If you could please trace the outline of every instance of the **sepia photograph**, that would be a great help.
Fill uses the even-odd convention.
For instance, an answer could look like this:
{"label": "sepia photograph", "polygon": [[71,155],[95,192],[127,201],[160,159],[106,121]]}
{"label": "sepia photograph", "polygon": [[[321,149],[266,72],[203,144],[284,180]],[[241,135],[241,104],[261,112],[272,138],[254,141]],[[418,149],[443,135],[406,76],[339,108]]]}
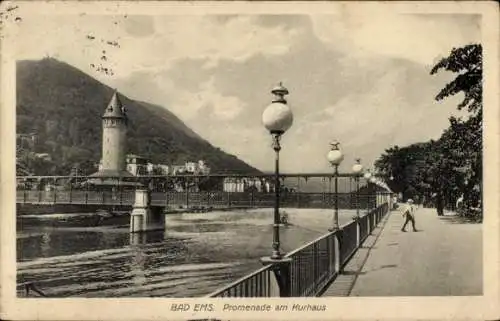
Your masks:
{"label": "sepia photograph", "polygon": [[[485,212],[486,190],[496,190],[496,178],[485,188],[485,121],[496,123],[499,118],[483,117],[484,57],[488,55],[482,12],[452,12],[391,9],[386,6],[336,6],[333,11],[288,10],[285,3],[268,10],[223,10],[179,5],[179,11],[165,3],[109,2],[101,7],[52,2],[36,5],[21,1],[0,4],[0,24],[10,66],[2,71],[2,93],[12,89],[12,134],[2,136],[2,147],[8,139],[15,153],[12,169],[1,171],[12,175],[12,199],[2,196],[2,205],[12,201],[12,211],[2,210],[12,224],[12,261],[13,300],[44,302],[48,299],[155,299],[316,298],[335,300],[342,298],[482,297],[485,293],[485,257],[491,252],[498,258],[498,243],[491,247],[484,243],[486,222],[498,230],[497,212]],[[176,313],[233,312],[317,313],[330,311],[327,301],[233,301],[218,304],[175,301],[167,309]],[[498,102],[486,108],[497,114]]]}

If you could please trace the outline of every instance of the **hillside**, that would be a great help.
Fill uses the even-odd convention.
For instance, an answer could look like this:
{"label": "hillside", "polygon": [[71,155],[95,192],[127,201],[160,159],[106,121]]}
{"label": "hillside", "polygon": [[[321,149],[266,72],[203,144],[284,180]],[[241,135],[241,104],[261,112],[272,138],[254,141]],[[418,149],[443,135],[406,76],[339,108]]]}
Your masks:
{"label": "hillside", "polygon": [[[17,133],[36,133],[37,139],[32,151],[40,153],[49,153],[53,160],[37,166],[31,166],[37,175],[68,175],[72,166],[80,166],[87,175],[94,171],[92,167],[101,157],[101,116],[113,93],[113,89],[99,82],[88,75],[69,65],[51,58],[46,58],[38,61],[18,61],[17,66]],[[180,119],[163,107],[131,100],[121,93],[120,97],[127,110],[130,120],[128,132],[128,152],[148,157],[153,163],[174,164],[182,164],[187,161],[205,160],[214,173],[226,172],[241,173],[259,173],[259,171],[232,155],[225,153],[202,138],[183,123]]]}

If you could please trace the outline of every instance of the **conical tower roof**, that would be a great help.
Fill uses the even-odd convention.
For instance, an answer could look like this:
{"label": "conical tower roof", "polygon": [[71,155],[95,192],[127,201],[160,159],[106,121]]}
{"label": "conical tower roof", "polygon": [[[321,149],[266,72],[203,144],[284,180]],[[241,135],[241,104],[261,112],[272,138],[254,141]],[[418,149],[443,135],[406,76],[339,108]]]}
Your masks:
{"label": "conical tower roof", "polygon": [[103,117],[122,118],[126,118],[126,117],[123,106],[119,98],[118,92],[115,90],[111,99],[111,100],[108,105],[103,116]]}

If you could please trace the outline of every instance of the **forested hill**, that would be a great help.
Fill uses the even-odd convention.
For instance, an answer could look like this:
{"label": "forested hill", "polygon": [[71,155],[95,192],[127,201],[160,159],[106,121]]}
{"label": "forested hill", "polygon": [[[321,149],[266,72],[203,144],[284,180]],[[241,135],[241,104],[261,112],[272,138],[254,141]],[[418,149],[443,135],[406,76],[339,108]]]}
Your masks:
{"label": "forested hill", "polygon": [[[31,170],[38,174],[68,175],[72,166],[79,166],[88,174],[94,170],[91,166],[100,160],[101,152],[101,115],[112,97],[113,89],[99,82],[90,76],[67,64],[51,58],[36,61],[18,61],[17,67],[17,134],[35,133],[37,137],[35,145],[29,152],[49,153],[53,160],[42,164],[34,165],[38,160],[26,160]],[[120,97],[127,110],[129,116],[128,141],[128,152],[147,157],[154,163],[179,165],[187,161],[205,160],[213,172],[259,173],[259,171],[232,155],[228,154],[213,146],[190,129],[178,118],[165,108],[151,104],[132,100],[120,93]],[[18,151],[18,158],[29,158],[27,150],[22,156]]]}

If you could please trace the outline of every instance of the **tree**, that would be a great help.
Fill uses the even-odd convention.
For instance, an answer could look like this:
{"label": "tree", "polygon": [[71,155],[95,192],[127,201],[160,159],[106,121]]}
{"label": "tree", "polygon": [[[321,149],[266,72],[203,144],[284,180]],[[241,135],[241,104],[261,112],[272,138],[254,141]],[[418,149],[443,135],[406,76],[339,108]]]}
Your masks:
{"label": "tree", "polygon": [[473,207],[480,206],[477,187],[482,185],[482,46],[478,44],[472,44],[461,48],[454,48],[448,57],[442,59],[431,69],[431,75],[435,74],[442,69],[453,72],[458,74],[456,78],[445,86],[434,98],[438,101],[460,93],[464,93],[464,99],[457,107],[458,111],[467,108],[470,116],[466,119],[450,117],[450,126],[443,134],[439,141],[439,146],[443,161],[436,163],[434,172],[440,176],[442,181],[446,182],[448,191],[463,193],[465,204],[469,209]]}
{"label": "tree", "polygon": [[431,69],[431,76],[443,70],[459,74],[434,97],[438,101],[460,93],[464,93],[464,98],[457,106],[458,111],[467,108],[468,116],[464,119],[450,116],[450,125],[436,142],[432,140],[426,143],[415,144],[401,148],[397,146],[387,149],[375,164],[386,180],[392,175],[393,179],[389,184],[390,188],[397,192],[402,192],[405,198],[411,197],[416,193],[428,197],[433,195],[438,209],[438,214],[442,215],[445,203],[452,204],[460,195],[464,196],[465,205],[468,209],[478,206],[480,195],[478,188],[482,182],[482,48],[480,44],[473,44],[460,48],[453,48],[449,56],[442,59]]}
{"label": "tree", "polygon": [[383,155],[375,162],[375,166],[378,172],[382,173],[384,180],[388,182],[389,187],[395,192],[402,193],[404,198],[414,198],[425,192],[423,182],[424,162],[425,152],[429,143],[419,143],[400,148],[397,146],[387,149]]}
{"label": "tree", "polygon": [[458,111],[466,107],[468,111],[476,115],[482,111],[482,46],[479,44],[473,44],[458,48],[453,48],[449,56],[441,59],[431,70],[431,75],[435,74],[442,69],[459,74],[457,77],[449,83],[439,92],[435,98],[438,101],[461,92],[464,92],[464,99],[457,107]]}

